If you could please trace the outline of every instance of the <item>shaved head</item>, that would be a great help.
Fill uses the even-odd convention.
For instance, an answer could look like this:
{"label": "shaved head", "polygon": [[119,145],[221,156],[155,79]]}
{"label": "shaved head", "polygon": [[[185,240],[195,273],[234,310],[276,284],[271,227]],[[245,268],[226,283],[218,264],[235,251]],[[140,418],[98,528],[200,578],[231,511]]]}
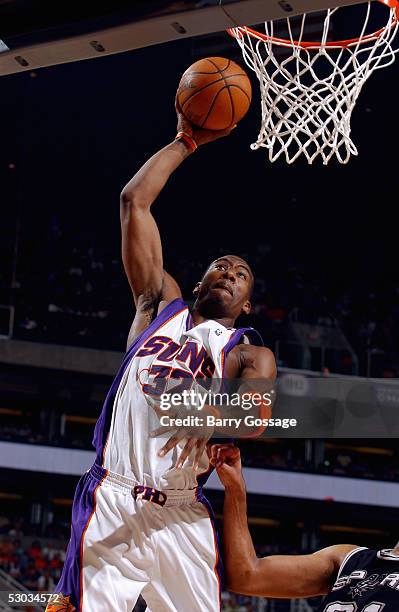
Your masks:
{"label": "shaved head", "polygon": [[238,266],[242,265],[242,268],[246,270],[248,273],[251,281],[250,286],[249,297],[251,297],[253,292],[255,280],[252,270],[250,266],[246,260],[240,256],[230,254],[219,257],[213,261],[211,263],[207,268],[204,275],[216,264],[220,262],[226,261],[228,263],[233,263]]}

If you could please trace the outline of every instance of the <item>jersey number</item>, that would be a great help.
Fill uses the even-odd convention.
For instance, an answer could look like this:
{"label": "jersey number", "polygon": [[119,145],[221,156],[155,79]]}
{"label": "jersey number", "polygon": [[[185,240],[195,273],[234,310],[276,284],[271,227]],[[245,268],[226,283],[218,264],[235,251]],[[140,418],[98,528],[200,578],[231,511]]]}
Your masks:
{"label": "jersey number", "polygon": [[154,382],[145,384],[142,387],[144,393],[156,396],[161,396],[165,391],[169,379],[181,380],[181,384],[173,387],[172,392],[175,393],[180,393],[185,390],[188,390],[192,387],[193,375],[181,369],[160,365],[152,365],[149,371],[149,377],[152,376]]}
{"label": "jersey number", "polygon": [[[333,602],[325,608],[324,612],[357,612],[358,609],[356,604],[354,603]],[[377,602],[373,602],[364,607],[361,612],[380,612],[385,606],[385,604]]]}

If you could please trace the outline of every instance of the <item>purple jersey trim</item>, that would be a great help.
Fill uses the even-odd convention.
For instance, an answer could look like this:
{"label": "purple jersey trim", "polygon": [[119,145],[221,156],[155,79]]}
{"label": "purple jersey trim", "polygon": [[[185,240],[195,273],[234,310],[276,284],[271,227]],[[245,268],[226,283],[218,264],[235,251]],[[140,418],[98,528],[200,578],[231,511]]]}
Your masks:
{"label": "purple jersey trim", "polygon": [[250,340],[250,344],[252,345],[259,346],[264,346],[263,338],[259,332],[253,328],[247,328],[245,334],[248,338]]}
{"label": "purple jersey trim", "polygon": [[187,317],[186,324],[186,331],[192,329],[193,325],[193,321],[191,313],[189,312]]}
{"label": "purple jersey trim", "polygon": [[227,359],[229,352],[236,346],[243,335],[248,332],[254,332],[253,328],[239,328],[231,335],[230,339],[222,351],[223,355],[223,365],[222,378],[224,378]]}
{"label": "purple jersey trim", "polygon": [[93,441],[93,445],[97,453],[95,462],[102,467],[103,461],[103,457],[107,439],[111,424],[113,407],[116,394],[123,376],[128,366],[143,343],[171,318],[189,307],[185,303],[179,297],[168,304],[152,322],[135,340],[125,355],[122,364],[116,377],[113,382],[105,400],[101,414],[95,427]]}
{"label": "purple jersey trim", "polygon": [[76,489],[72,510],[71,535],[66,554],[65,561],[60,579],[55,590],[56,593],[61,593],[65,596],[70,598],[70,602],[76,607],[77,612],[81,610],[82,588],[82,547],[85,532],[95,511],[95,500],[96,492],[107,472],[106,470],[101,470],[98,478],[93,478],[92,474],[87,472],[82,476]]}

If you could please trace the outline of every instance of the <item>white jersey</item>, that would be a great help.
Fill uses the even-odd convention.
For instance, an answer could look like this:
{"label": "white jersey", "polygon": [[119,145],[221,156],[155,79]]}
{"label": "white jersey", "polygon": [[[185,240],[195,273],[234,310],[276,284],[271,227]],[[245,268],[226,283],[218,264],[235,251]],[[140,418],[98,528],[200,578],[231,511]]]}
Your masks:
{"label": "white jersey", "polygon": [[141,592],[151,612],[214,612],[221,609],[221,583],[222,568],[212,510],[202,491],[202,486],[210,472],[208,458],[204,452],[198,472],[193,470],[190,458],[180,470],[173,468],[179,449],[175,449],[162,458],[156,456],[167,438],[150,438],[149,433],[160,425],[157,415],[146,399],[151,392],[162,390],[165,380],[181,384],[182,377],[189,378],[189,382],[206,377],[217,385],[216,379],[222,379],[228,353],[241,340],[243,333],[249,334],[249,329],[227,329],[211,319],[194,327],[188,308],[179,298],[168,305],[130,347],[106,398],[102,412],[96,426],[93,442],[97,452],[96,462],[80,480],[75,495],[72,513],[72,533],[61,578],[56,588],[58,603],[47,608],[48,612],[63,603],[83,612],[131,611]]}
{"label": "white jersey", "polygon": [[209,460],[204,452],[197,472],[192,469],[192,456],[180,470],[173,467],[184,443],[161,459],[157,454],[169,436],[154,438],[149,437],[149,433],[160,426],[159,418],[146,399],[146,394],[150,394],[164,384],[165,379],[181,379],[185,377],[196,379],[201,377],[222,379],[228,353],[237,344],[248,329],[228,329],[213,320],[208,320],[194,327],[187,305],[180,299],[176,299],[165,307],[152,323],[133,343],[126,355],[121,368],[109,392],[100,418],[96,426],[94,442],[97,452],[96,464],[109,471],[134,480],[138,483],[161,490],[176,489],[192,489],[203,482],[209,474]]}

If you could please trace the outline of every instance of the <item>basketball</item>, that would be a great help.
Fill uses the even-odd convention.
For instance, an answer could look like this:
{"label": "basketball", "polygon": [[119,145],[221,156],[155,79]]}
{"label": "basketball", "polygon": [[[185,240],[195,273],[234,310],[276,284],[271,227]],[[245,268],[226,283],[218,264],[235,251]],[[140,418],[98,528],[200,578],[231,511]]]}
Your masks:
{"label": "basketball", "polygon": [[248,110],[251,102],[252,90],[250,81],[246,73],[238,64],[226,58],[216,57],[209,57],[200,60],[191,65],[184,73],[180,81],[177,93],[177,101],[183,115],[198,127],[211,130],[224,130],[232,127],[244,117]]}

